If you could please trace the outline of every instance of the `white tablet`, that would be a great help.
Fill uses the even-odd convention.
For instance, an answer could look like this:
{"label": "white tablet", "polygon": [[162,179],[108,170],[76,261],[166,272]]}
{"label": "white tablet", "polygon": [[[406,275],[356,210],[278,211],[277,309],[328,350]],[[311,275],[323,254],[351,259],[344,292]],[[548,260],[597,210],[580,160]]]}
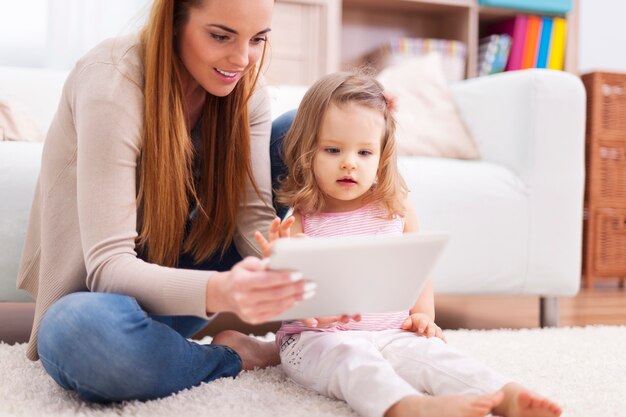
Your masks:
{"label": "white tablet", "polygon": [[448,234],[411,233],[392,237],[340,237],[324,238],[282,239],[275,242],[270,260],[270,269],[300,271],[306,280],[317,283],[315,296],[298,304],[275,319],[286,320],[339,315],[397,311],[408,310],[413,306],[420,292],[448,239]]}

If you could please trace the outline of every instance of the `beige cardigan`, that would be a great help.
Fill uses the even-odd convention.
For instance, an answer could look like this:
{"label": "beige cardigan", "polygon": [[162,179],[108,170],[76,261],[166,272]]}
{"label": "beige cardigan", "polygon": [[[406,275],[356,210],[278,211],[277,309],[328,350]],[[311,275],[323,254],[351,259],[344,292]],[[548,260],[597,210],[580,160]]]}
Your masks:
{"label": "beige cardigan", "polygon": [[[30,215],[30,219],[17,282],[19,288],[27,290],[36,300],[35,318],[27,353],[28,359],[37,360],[37,335],[41,319],[50,305],[66,294],[79,291],[112,292],[133,296],[148,313],[162,315],[192,315],[207,318],[205,302],[206,286],[212,272],[170,268],[148,263],[138,258],[135,250],[136,228],[136,165],[141,152],[144,99],[143,92],[143,69],[138,36],[132,35],[104,41],[80,60],[67,78],[58,109],[47,135],[44,147],[41,170]],[[259,254],[252,237],[255,230],[265,231],[276,214],[271,207],[271,184],[269,150],[271,123],[269,98],[264,89],[259,89],[249,101],[253,174],[262,198],[249,185],[246,211],[240,210],[235,244],[243,256]]]}

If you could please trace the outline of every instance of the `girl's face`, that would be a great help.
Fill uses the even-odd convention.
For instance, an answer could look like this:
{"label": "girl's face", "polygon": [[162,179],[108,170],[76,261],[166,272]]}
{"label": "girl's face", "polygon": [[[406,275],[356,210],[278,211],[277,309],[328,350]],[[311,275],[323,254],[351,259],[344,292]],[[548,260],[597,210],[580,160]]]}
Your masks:
{"label": "girl's face", "polygon": [[324,195],[326,204],[322,211],[329,212],[338,212],[356,210],[362,206],[362,197],[368,192],[375,182],[381,153],[381,142],[385,127],[384,116],[378,111],[353,103],[347,103],[339,107],[331,103],[322,119],[318,139],[318,145],[314,155],[313,170],[317,184]]}
{"label": "girl's face", "polygon": [[205,0],[200,8],[190,7],[188,20],[181,29],[177,39],[180,57],[192,80],[192,84],[196,83],[206,91],[216,96],[225,96],[231,93],[241,77],[257,63],[261,57],[271,23],[274,0]]}

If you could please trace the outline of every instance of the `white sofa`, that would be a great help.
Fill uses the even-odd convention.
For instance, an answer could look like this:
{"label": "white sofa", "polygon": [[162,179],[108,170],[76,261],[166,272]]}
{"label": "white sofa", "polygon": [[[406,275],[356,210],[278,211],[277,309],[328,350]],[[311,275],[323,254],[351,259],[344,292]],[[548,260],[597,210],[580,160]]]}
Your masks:
{"label": "white sofa", "polygon": [[[450,231],[452,238],[433,274],[436,293],[452,294],[533,295],[541,297],[541,325],[555,325],[558,321],[558,297],[575,295],[579,289],[584,174],[585,93],[580,80],[571,74],[542,70],[528,70],[463,81],[452,86],[453,94],[462,117],[479,147],[482,159],[475,161],[420,157],[401,157],[401,169],[410,188],[422,231]],[[2,305],[15,306],[15,302],[29,301],[28,294],[15,289],[15,278],[41,153],[41,143],[0,142],[0,315],[4,316]],[[66,72],[0,67],[0,100],[9,100],[29,112],[42,127],[47,127],[54,114]],[[297,106],[305,88],[280,86],[271,88],[273,117]]]}

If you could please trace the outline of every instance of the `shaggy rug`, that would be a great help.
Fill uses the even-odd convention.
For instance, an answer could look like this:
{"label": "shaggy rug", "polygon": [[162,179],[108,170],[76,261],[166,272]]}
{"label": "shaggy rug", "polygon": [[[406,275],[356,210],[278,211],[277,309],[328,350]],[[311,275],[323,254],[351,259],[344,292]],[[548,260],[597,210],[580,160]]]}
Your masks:
{"label": "shaggy rug", "polygon": [[[257,417],[298,416],[356,416],[344,402],[328,399],[288,381],[279,367],[245,372],[235,379],[222,379],[187,390],[163,399],[146,402],[135,401],[111,406],[92,405],[82,402],[74,395],[60,388],[44,372],[39,362],[30,362],[24,357],[25,345],[0,344],[0,416],[168,416],[253,416]],[[583,328],[475,331],[463,330],[445,332],[449,343],[529,387],[557,401],[564,409],[564,417],[626,417],[626,326],[595,326]]]}

